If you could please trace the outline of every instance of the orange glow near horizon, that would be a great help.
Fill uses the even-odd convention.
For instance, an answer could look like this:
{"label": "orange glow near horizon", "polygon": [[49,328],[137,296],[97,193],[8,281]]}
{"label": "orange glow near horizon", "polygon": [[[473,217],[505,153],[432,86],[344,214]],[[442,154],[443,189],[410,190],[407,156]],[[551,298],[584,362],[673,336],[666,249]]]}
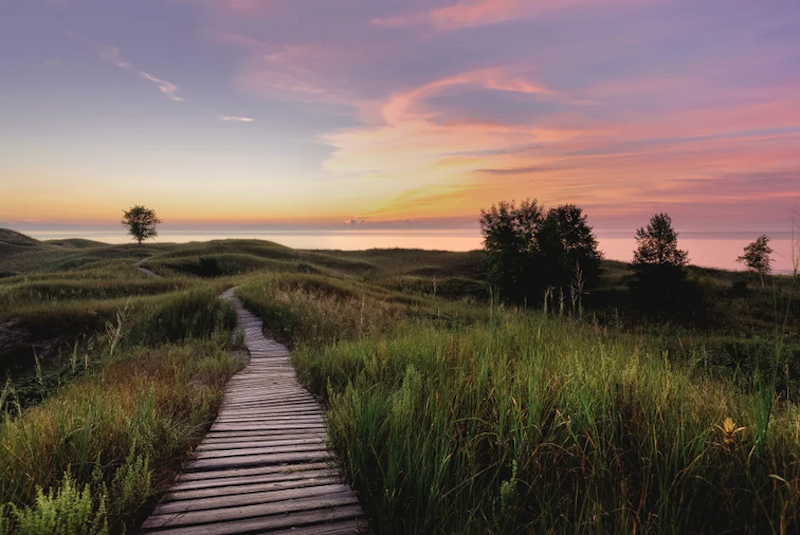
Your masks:
{"label": "orange glow near horizon", "polygon": [[[383,3],[297,2],[180,2],[172,9],[135,3],[119,7],[91,0],[84,5],[24,6],[0,54],[0,68],[10,74],[0,90],[0,226],[27,223],[116,224],[123,209],[138,203],[154,208],[165,222],[190,225],[338,226],[352,220],[377,225],[412,221],[473,228],[481,209],[502,200],[536,198],[546,206],[571,202],[585,207],[591,221],[605,227],[630,226],[657,210],[677,214],[677,221],[696,227],[777,229],[800,202],[800,81],[795,68],[800,35],[785,24],[794,13],[786,6],[720,5],[686,6],[651,0],[554,1],[504,0],[411,0],[401,8]],[[129,29],[133,19],[161,21],[145,39]],[[104,13],[107,26],[96,25],[95,14]],[[64,20],[62,27],[48,26],[50,20]]]}

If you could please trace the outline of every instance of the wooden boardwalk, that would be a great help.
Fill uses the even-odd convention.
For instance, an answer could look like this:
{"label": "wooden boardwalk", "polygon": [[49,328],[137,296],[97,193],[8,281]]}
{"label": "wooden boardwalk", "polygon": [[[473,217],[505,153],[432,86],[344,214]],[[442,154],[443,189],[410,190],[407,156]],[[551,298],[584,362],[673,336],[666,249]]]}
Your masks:
{"label": "wooden boardwalk", "polygon": [[263,336],[261,319],[243,308],[230,289],[223,294],[224,299],[234,300],[239,326],[245,330],[245,344],[251,354],[248,366],[229,381],[218,417],[195,454],[166,496],[142,526],[142,533],[157,535],[274,533],[300,535],[335,535],[368,533],[368,526],[356,495],[332,463],[333,458],[325,443],[326,427],[323,413],[315,398],[299,385],[286,347]]}

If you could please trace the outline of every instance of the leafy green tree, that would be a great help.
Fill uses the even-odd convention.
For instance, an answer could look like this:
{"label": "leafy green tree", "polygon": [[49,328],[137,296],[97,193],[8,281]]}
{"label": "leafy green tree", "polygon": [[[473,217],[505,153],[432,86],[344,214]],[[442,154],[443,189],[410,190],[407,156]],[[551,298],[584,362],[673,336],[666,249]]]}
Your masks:
{"label": "leafy green tree", "polygon": [[128,228],[128,234],[134,238],[141,245],[143,241],[158,236],[156,226],[162,222],[157,216],[154,210],[138,205],[137,205],[125,212],[120,224]]}
{"label": "leafy green tree", "polygon": [[665,213],[659,213],[652,217],[647,227],[638,229],[636,233],[637,249],[634,253],[634,265],[645,266],[663,266],[684,267],[688,262],[688,253],[677,248],[677,232],[673,229],[671,217]]}
{"label": "leafy green tree", "polygon": [[486,254],[487,272],[487,280],[499,290],[505,300],[521,302],[534,294],[538,285],[536,280],[531,276],[539,252],[535,237],[538,228],[543,218],[543,211],[536,200],[524,200],[518,208],[514,202],[501,202],[487,210],[482,210],[480,220]]}
{"label": "leafy green tree", "polygon": [[526,200],[518,207],[512,202],[501,202],[482,212],[480,220],[486,253],[488,281],[499,290],[505,300],[520,303],[538,301],[548,287],[566,289],[578,266],[586,279],[587,272],[591,274],[592,280],[596,279],[601,255],[597,249],[597,242],[580,208],[574,205],[563,205],[546,211],[534,200]]}
{"label": "leafy green tree", "polygon": [[736,261],[745,264],[747,270],[758,274],[761,280],[762,286],[764,286],[764,276],[772,272],[772,260],[771,255],[774,251],[769,245],[770,238],[766,235],[762,235],[744,248],[744,254],[738,257]]}
{"label": "leafy green tree", "polygon": [[600,260],[602,256],[598,248],[598,243],[593,233],[592,227],[588,225],[587,218],[580,207],[573,204],[566,204],[550,209],[546,219],[551,221],[556,229],[556,234],[561,242],[564,250],[565,262],[564,271],[571,274],[577,266],[581,271],[588,287],[596,285],[599,273]]}
{"label": "leafy green tree", "polygon": [[677,314],[695,316],[702,310],[703,304],[699,289],[689,281],[686,267],[688,263],[688,253],[678,248],[678,233],[674,230],[670,216],[665,213],[660,213],[653,216],[646,228],[639,228],[635,236],[638,246],[634,253],[633,269],[634,274],[630,281],[631,292],[642,308],[654,315],[660,316]]}

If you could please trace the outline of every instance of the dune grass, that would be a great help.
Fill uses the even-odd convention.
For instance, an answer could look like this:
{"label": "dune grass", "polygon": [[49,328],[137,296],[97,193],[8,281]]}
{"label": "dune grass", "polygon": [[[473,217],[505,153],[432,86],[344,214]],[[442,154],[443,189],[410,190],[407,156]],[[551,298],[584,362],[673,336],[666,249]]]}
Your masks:
{"label": "dune grass", "polygon": [[242,299],[246,307],[262,317],[272,336],[287,344],[329,344],[341,340],[359,339],[377,333],[389,334],[404,321],[412,322],[450,324],[470,323],[486,316],[488,309],[471,306],[463,302],[455,302],[412,295],[387,289],[381,286],[350,280],[307,274],[272,274],[247,279],[236,289],[236,295]]}
{"label": "dune grass", "polygon": [[[59,367],[30,376],[31,402],[23,411],[19,384],[4,394],[10,413],[0,427],[0,532],[55,532],[54,521],[63,532],[98,533],[135,529],[139,516],[168,481],[215,412],[224,382],[240,364],[228,354],[225,340],[233,323],[233,311],[215,299],[227,285],[238,284],[237,294],[277,338],[292,345],[300,379],[326,402],[333,448],[359,492],[376,533],[797,533],[800,504],[800,423],[797,339],[797,315],[796,284],[787,278],[766,289],[750,284],[743,291],[738,275],[696,271],[719,313],[707,327],[642,323],[626,306],[625,264],[608,262],[602,288],[585,301],[595,307],[578,322],[551,303],[550,313],[498,307],[483,284],[480,254],[393,250],[352,252],[294,250],[258,240],[234,240],[143,248],[64,243],[57,263],[41,251],[58,246],[9,234],[3,247],[14,248],[27,272],[0,280],[0,298],[14,304],[14,321],[31,321],[44,332],[85,333],[92,342],[66,354]],[[164,281],[147,281],[130,265],[140,250],[152,256],[144,264],[169,277]]]}
{"label": "dune grass", "polygon": [[797,532],[800,497],[800,411],[795,404],[774,401],[766,421],[759,393],[744,394],[730,384],[673,364],[664,354],[627,337],[604,335],[597,330],[537,314],[504,312],[492,322],[454,328],[414,325],[396,328],[393,333],[320,346],[301,344],[294,358],[309,388],[328,399],[331,439],[380,533],[648,533]]}
{"label": "dune grass", "polygon": [[111,324],[101,348],[74,360],[72,368],[73,379],[57,391],[43,393],[42,403],[22,411],[13,385],[7,383],[0,400],[0,406],[8,407],[0,423],[0,533],[119,533],[135,527],[143,511],[168,484],[216,414],[226,381],[243,363],[230,355],[228,345],[235,315],[230,305],[221,303],[211,289],[169,296],[131,317],[121,313],[116,324]]}
{"label": "dune grass", "polygon": [[551,314],[419,298],[401,303],[391,291],[364,283],[304,275],[279,275],[250,279],[236,293],[265,319],[266,327],[293,344],[299,375],[309,389],[327,401],[331,440],[349,477],[354,481],[377,533],[796,533],[800,500],[800,410],[779,393],[775,362],[783,362],[782,345],[774,339],[763,368],[755,360],[750,375],[736,377],[707,366],[705,340],[684,347],[679,359],[664,348],[665,338],[649,333],[631,334]]}

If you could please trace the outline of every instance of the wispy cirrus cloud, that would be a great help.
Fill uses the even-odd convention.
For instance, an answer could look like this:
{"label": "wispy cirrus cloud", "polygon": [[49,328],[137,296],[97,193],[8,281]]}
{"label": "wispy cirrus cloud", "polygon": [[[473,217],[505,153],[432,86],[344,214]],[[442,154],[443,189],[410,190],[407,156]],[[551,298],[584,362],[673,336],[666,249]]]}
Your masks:
{"label": "wispy cirrus cloud", "polygon": [[255,119],[250,117],[238,116],[233,116],[218,114],[217,117],[221,122],[232,122],[251,123],[255,121]]}
{"label": "wispy cirrus cloud", "polygon": [[139,75],[148,80],[155,83],[159,86],[159,90],[163,93],[167,95],[171,100],[178,101],[182,101],[184,98],[179,97],[175,94],[179,88],[170,82],[158,78],[149,74],[149,73],[142,71],[137,71]]}
{"label": "wispy cirrus cloud", "polygon": [[69,34],[92,46],[96,49],[99,57],[104,60],[115,65],[120,68],[136,74],[142,78],[158,85],[160,91],[174,101],[183,101],[183,99],[177,95],[178,88],[175,84],[159,78],[147,72],[135,69],[131,63],[123,58],[120,49],[114,46],[107,46],[101,47],[85,39],[73,34]]}
{"label": "wispy cirrus cloud", "polygon": [[247,47],[257,53],[242,62],[240,72],[236,80],[237,86],[247,91],[289,100],[325,102],[336,104],[353,104],[357,99],[346,78],[329,73],[332,65],[340,65],[350,60],[344,52],[329,49],[322,45],[311,43],[300,45],[291,45],[277,46],[244,37],[227,35],[226,40]]}

